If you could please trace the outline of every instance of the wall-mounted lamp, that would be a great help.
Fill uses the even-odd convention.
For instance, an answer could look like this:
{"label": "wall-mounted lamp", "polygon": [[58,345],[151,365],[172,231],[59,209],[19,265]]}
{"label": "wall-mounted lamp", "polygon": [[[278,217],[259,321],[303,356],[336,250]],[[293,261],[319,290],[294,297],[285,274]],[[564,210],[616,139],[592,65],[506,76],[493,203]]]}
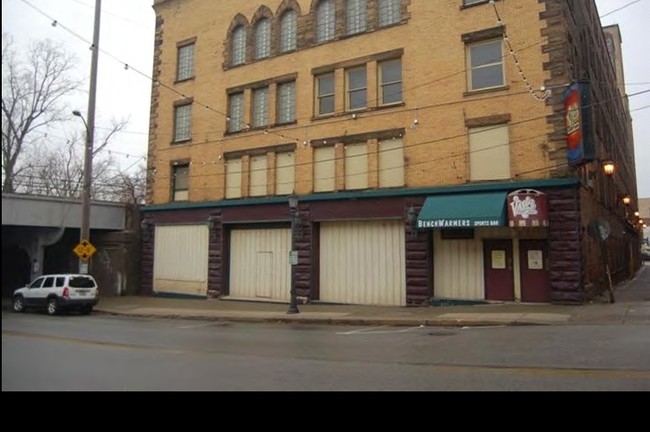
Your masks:
{"label": "wall-mounted lamp", "polygon": [[142,220],[140,225],[142,238],[144,242],[148,242],[150,240],[151,236],[151,228],[152,224],[150,220],[146,218]]}
{"label": "wall-mounted lamp", "polygon": [[288,198],[289,208],[291,219],[291,248],[290,255],[291,275],[290,298],[289,308],[286,314],[295,314],[300,313],[298,306],[297,299],[296,274],[296,267],[298,259],[298,252],[296,246],[296,239],[300,237],[300,214],[298,210],[299,197],[293,192]]}
{"label": "wall-mounted lamp", "polygon": [[640,216],[640,212],[639,211],[635,211],[634,214],[634,216],[638,217]]}
{"label": "wall-mounted lamp", "polygon": [[627,195],[622,198],[622,200],[623,204],[627,206],[628,205],[631,203],[631,198]]}
{"label": "wall-mounted lamp", "polygon": [[417,237],[417,211],[413,208],[412,204],[407,211],[407,221],[409,225],[410,229],[410,237],[413,239]]}
{"label": "wall-mounted lamp", "polygon": [[216,237],[215,233],[215,229],[216,221],[213,215],[209,215],[206,221],[206,222],[210,237],[214,239]]}
{"label": "wall-mounted lamp", "polygon": [[604,160],[602,163],[602,167],[605,174],[609,176],[611,176],[614,174],[616,167],[613,161],[609,160]]}

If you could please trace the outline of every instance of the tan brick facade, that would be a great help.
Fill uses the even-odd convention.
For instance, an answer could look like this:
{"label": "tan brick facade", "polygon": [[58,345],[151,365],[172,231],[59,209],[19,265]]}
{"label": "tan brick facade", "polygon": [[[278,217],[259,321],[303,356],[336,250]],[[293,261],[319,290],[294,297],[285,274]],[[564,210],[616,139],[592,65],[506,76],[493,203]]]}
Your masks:
{"label": "tan brick facade", "polygon": [[[507,238],[517,246],[521,240],[547,240],[548,301],[581,302],[605,284],[604,258],[617,281],[633,275],[639,264],[637,228],[627,217],[635,208],[623,208],[619,196],[624,193],[636,200],[633,146],[627,104],[620,95],[593,0],[553,0],[481,1],[465,7],[463,0],[396,0],[397,12],[388,25],[380,25],[380,8],[386,1],[366,0],[365,30],[349,35],[345,0],[263,0],[263,4],[254,1],[154,0],[156,28],[149,155],[148,209],[152,211],[154,223],[205,223],[208,214],[215,221],[210,246],[209,292],[221,295],[229,293],[230,230],[249,224],[280,228],[289,222],[285,197],[279,197],[277,180],[282,176],[301,198],[304,234],[299,245],[298,290],[304,298],[319,299],[319,229],[324,220],[401,219],[405,227],[405,303],[423,305],[437,293],[434,284],[434,231],[414,230],[407,213],[420,212],[431,195],[462,195],[471,200],[473,193],[497,190],[507,194],[519,188],[538,188],[549,196],[549,227],[543,234],[501,226],[505,231],[482,231],[480,239]],[[568,167],[563,91],[578,79],[592,82],[594,159],[576,167]],[[173,202],[172,166],[189,162],[189,201]],[[601,243],[587,235],[591,223],[599,217],[612,226],[608,259],[600,251]],[[178,48],[194,43],[194,77],[177,81]],[[284,13],[295,11],[295,47],[283,53],[280,37]],[[607,177],[599,170],[602,159],[613,159],[620,169],[614,177]],[[256,41],[256,26],[264,19],[269,25],[271,39]],[[322,1],[331,1],[335,8],[330,21],[318,19]],[[333,38],[319,43],[318,30],[324,21]],[[192,110],[189,121],[176,111],[189,102]],[[480,273],[474,293],[482,291],[482,264],[471,269]],[[380,154],[382,142],[402,147]],[[525,291],[526,281],[514,279],[518,295]],[[268,99],[256,106],[254,95],[266,93]],[[270,55],[255,59],[260,43]],[[189,138],[175,134],[175,128],[190,129]],[[293,176],[286,175],[287,164],[294,160]],[[279,172],[278,153],[286,157]],[[266,167],[265,176],[253,167]],[[320,177],[314,177],[316,158]],[[333,77],[333,93],[326,87]],[[233,35],[245,33],[245,41]]]}
{"label": "tan brick facade", "polygon": [[[368,31],[357,35],[345,36],[344,1],[336,0],[337,39],[315,45],[313,24],[315,1],[266,1],[264,6],[246,1],[214,3],[194,0],[169,0],[155,3],[158,19],[163,22],[159,34],[154,72],[161,84],[155,87],[155,106],[152,110],[152,132],[150,170],[156,169],[150,204],[163,204],[171,199],[170,162],[190,158],[190,201],[213,201],[224,199],[224,152],[297,142],[296,193],[312,193],[312,148],[301,144],[326,137],[365,133],[393,128],[404,128],[406,187],[464,184],[469,181],[467,121],[497,114],[509,117],[511,175],[513,179],[543,178],[549,176],[554,164],[549,157],[547,116],[552,110],[531,96],[511,58],[505,55],[505,86],[494,91],[467,93],[465,44],[460,35],[496,27],[498,18],[488,3],[460,9],[461,1],[432,2],[403,0],[401,21],[384,29],[377,27],[377,1],[368,1]],[[256,83],[269,82],[270,125],[275,125],[275,82],[279,77],[296,76],[296,122],[285,126],[227,134],[228,89],[245,88],[245,122],[250,123],[250,90]],[[549,78],[542,66],[549,59],[541,51],[540,34],[545,23],[538,18],[544,4],[530,0],[530,7],[522,8],[510,2],[497,2],[502,21],[514,47],[527,78],[537,88]],[[402,66],[403,103],[386,109],[378,106],[377,63],[382,53],[401,52]],[[344,111],[345,69],[354,65],[365,65],[367,69],[368,108],[357,113],[356,119]],[[314,111],[314,72],[324,68],[335,71],[335,115],[317,120]],[[292,6],[299,11],[298,50],[279,55],[277,46],[279,13]],[[190,142],[172,144],[174,119],[173,106],[184,95],[194,97]],[[196,38],[194,79],[174,84],[178,41]],[[272,56],[253,62],[253,25],[261,16],[273,19]],[[247,64],[229,68],[230,43],[229,32],[242,23],[247,29]],[[369,186],[376,187],[377,147],[370,138],[369,143]],[[343,185],[342,170],[337,169],[336,187]]]}

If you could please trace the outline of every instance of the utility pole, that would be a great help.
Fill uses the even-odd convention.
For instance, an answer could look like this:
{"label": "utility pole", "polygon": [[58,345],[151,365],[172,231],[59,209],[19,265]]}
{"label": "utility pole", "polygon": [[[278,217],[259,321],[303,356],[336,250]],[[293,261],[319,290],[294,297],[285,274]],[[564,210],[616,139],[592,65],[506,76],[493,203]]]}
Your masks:
{"label": "utility pole", "polygon": [[[82,213],[80,241],[89,241],[90,235],[91,182],[92,180],[92,164],[94,139],[95,117],[97,75],[99,47],[101,5],[101,0],[95,0],[95,9],[92,54],[90,77],[90,82],[87,117],[86,130],[86,139],[84,165],[82,209]],[[88,262],[80,258],[79,265],[79,272],[84,274],[88,273]]]}

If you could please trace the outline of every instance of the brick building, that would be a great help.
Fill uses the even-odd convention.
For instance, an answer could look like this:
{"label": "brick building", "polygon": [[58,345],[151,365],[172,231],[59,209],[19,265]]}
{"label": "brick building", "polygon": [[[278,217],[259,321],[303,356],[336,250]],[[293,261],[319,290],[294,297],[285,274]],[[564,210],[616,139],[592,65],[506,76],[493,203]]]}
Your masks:
{"label": "brick building", "polygon": [[[148,201],[144,211],[143,283],[151,293],[287,301],[294,285],[299,300],[380,305],[427,305],[436,300],[555,302],[582,302],[604,287],[608,269],[614,280],[632,277],[639,265],[639,233],[633,217],[636,198],[633,143],[627,99],[613,60],[620,51],[620,34],[609,51],[593,0],[443,0],[272,0],[256,1],[154,0],[156,27],[148,166]],[[294,194],[299,198],[294,229],[287,196]],[[604,161],[613,161],[617,170],[610,177],[600,168]],[[624,206],[623,194],[632,200]]]}

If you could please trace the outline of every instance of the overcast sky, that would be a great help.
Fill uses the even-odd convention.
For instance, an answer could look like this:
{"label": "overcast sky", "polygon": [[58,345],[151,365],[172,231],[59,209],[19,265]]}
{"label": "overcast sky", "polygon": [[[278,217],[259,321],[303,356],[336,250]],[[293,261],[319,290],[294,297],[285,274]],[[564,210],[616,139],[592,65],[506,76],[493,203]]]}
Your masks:
{"label": "overcast sky", "polygon": [[[103,0],[102,5],[99,66],[96,111],[96,126],[100,134],[102,128],[109,128],[113,118],[128,120],[128,126],[111,143],[108,149],[125,170],[143,162],[147,148],[154,28],[153,0]],[[78,56],[77,76],[88,81],[91,54],[89,47],[93,36],[94,0],[2,0],[2,31],[13,35],[16,43],[25,46],[35,40],[51,39],[65,44],[66,50]],[[596,0],[603,25],[619,24],[622,36],[625,78],[629,95],[650,89],[650,56],[647,44],[650,39],[648,20],[650,16],[650,0]],[[639,197],[650,197],[650,98],[650,92],[629,97],[633,120]],[[87,91],[72,99],[71,108],[87,112]],[[54,137],[65,137],[69,132],[64,129],[74,127],[76,119],[71,116],[71,123],[52,133]],[[54,19],[58,25],[51,25]]]}

